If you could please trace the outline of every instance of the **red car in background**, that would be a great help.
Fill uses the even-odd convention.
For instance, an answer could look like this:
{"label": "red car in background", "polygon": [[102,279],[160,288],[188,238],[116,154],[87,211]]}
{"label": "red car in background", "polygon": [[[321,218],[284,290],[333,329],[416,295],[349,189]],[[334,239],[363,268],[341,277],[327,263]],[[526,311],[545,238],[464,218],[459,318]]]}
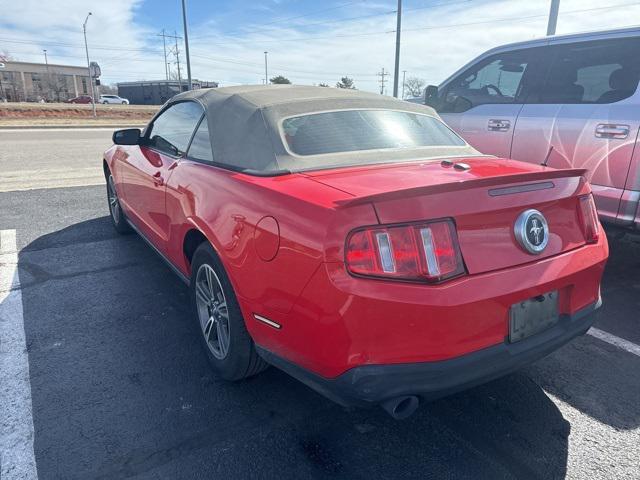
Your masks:
{"label": "red car in background", "polygon": [[81,95],[67,100],[66,103],[86,104],[91,103],[92,103],[92,97],[88,95]]}
{"label": "red car in background", "polygon": [[381,405],[396,418],[408,417],[422,400],[433,399],[501,376],[546,355],[589,329],[594,317],[588,315],[600,306],[600,281],[609,251],[583,170],[561,170],[482,155],[453,133],[430,108],[372,94],[339,89],[285,86],[247,86],[191,91],[179,95],[166,104],[143,131],[132,129],[114,132],[114,146],[104,153],[104,167],[111,218],[118,232],[137,231],[190,287],[195,319],[212,366],[224,379],[237,380],[257,373],[271,363],[343,405]]}

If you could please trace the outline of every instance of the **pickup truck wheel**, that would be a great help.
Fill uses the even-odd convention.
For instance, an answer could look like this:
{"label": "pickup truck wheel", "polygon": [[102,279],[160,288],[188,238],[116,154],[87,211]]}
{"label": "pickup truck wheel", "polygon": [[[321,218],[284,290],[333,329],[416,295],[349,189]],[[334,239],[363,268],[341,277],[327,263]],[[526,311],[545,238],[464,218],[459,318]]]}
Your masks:
{"label": "pickup truck wheel", "polygon": [[193,257],[191,279],[190,283],[191,299],[201,338],[210,362],[216,372],[224,379],[234,381],[243,379],[254,375],[265,369],[269,365],[257,354],[252,340],[247,330],[234,292],[224,268],[212,247],[206,241],[198,247]]}
{"label": "pickup truck wheel", "polygon": [[111,221],[116,231],[121,234],[131,233],[131,228],[127,222],[126,217],[121,207],[115,185],[113,177],[110,173],[107,173],[107,196]]}

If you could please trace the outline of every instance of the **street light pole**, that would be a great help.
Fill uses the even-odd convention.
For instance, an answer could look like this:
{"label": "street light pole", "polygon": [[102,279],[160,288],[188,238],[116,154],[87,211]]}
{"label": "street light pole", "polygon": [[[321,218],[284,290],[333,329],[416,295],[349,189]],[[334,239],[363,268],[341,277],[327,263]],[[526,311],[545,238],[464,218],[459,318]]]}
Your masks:
{"label": "street light pole", "polygon": [[89,17],[93,13],[89,12],[83,24],[83,28],[85,47],[87,64],[87,68],[91,89],[92,103],[93,117],[97,117],[96,110],[95,99],[95,95],[92,75],[90,65],[88,48],[86,32],[86,27]]}
{"label": "street light pole", "polygon": [[[0,75],[0,103],[2,103],[6,101],[4,90],[2,83],[2,75]],[[0,69],[5,68],[5,67],[4,63],[0,62]]]}
{"label": "street light pole", "polygon": [[185,50],[187,69],[187,76],[188,90],[192,90],[192,80],[190,62],[189,45],[188,38],[186,8],[185,0],[182,0],[183,25],[184,30]]}
{"label": "street light pole", "polygon": [[267,58],[268,52],[266,51],[264,51],[265,65],[265,85],[268,85],[268,75],[267,62]]}
{"label": "street light pole", "polygon": [[551,0],[550,12],[549,15],[547,31],[547,36],[555,35],[559,10],[559,6],[560,0]]}
{"label": "street light pole", "polygon": [[400,52],[401,30],[402,3],[402,0],[397,0],[397,17],[396,38],[395,61],[394,78],[393,91],[393,95],[396,99],[398,96],[398,86],[399,74]]}

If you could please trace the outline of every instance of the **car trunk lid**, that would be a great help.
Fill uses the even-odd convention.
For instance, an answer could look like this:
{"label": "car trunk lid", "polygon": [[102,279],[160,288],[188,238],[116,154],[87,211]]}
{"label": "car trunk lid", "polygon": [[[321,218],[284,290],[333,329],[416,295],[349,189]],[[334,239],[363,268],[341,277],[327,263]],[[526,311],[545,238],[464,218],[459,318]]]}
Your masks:
{"label": "car trunk lid", "polygon": [[[560,170],[508,160],[479,157],[440,161],[430,161],[308,173],[309,178],[350,194],[354,197],[337,203],[341,208],[366,203],[373,204],[381,224],[392,224],[425,221],[441,218],[454,218],[460,246],[468,273],[472,274],[505,268],[560,254],[583,245],[585,241],[578,212],[578,196],[590,191],[583,176],[585,170]],[[527,252],[516,240],[514,226],[518,216],[528,209],[536,209],[546,217],[550,231],[548,244],[544,251],[536,255]]]}

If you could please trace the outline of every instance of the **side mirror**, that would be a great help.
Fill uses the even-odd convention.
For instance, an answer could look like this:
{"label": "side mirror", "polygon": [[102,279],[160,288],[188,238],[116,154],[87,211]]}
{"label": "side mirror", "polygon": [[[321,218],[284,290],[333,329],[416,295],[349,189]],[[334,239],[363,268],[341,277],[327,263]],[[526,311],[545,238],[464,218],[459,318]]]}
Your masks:
{"label": "side mirror", "polygon": [[425,104],[434,108],[438,105],[438,97],[439,93],[438,86],[432,85],[428,85],[425,90]]}
{"label": "side mirror", "polygon": [[138,145],[140,141],[141,135],[140,129],[134,128],[132,129],[128,129],[118,130],[113,133],[112,138],[114,144],[121,145]]}

